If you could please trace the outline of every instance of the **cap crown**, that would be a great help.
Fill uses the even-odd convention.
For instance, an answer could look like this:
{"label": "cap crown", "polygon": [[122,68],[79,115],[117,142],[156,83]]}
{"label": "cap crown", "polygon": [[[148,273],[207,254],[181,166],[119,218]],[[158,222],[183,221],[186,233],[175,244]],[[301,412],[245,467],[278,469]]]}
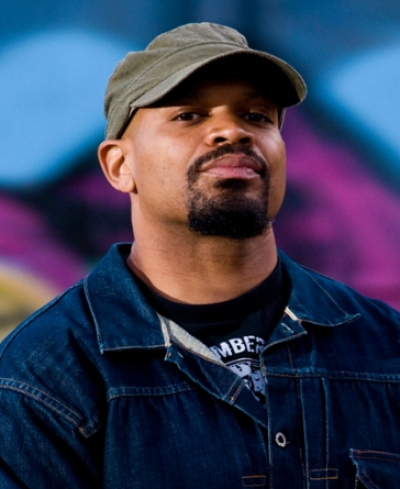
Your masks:
{"label": "cap crown", "polygon": [[208,44],[213,42],[218,43],[229,43],[244,47],[248,47],[247,41],[245,37],[235,30],[229,27],[217,24],[205,23],[200,23],[196,24],[187,24],[160,35],[151,42],[146,49],[146,51],[165,48],[172,50],[175,48],[181,49],[187,46],[195,44]]}

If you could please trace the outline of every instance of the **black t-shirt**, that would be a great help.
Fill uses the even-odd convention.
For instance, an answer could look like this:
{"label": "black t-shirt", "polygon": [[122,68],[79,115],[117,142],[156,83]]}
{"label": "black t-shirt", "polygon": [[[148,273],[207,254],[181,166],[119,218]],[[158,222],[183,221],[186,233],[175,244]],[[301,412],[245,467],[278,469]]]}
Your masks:
{"label": "black t-shirt", "polygon": [[178,324],[209,347],[215,355],[240,376],[245,379],[247,387],[251,390],[257,399],[264,403],[264,381],[261,375],[259,358],[259,354],[271,333],[283,315],[289,294],[289,284],[284,274],[280,261],[273,272],[259,285],[239,297],[219,303],[195,305],[175,302],[167,299],[145,285],[141,280],[134,276],[140,288],[157,312]]}

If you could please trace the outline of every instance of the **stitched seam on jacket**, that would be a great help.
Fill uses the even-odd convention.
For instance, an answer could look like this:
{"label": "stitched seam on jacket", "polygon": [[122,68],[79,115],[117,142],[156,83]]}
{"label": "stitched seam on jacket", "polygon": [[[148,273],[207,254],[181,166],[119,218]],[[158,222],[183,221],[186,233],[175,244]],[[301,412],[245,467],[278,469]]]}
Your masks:
{"label": "stitched seam on jacket", "polygon": [[[387,452],[378,450],[360,450],[352,449],[353,454],[356,455],[356,453],[358,458],[360,453],[361,455],[372,454],[377,455],[379,454],[384,455],[394,456],[396,460],[400,460],[400,454],[395,453],[391,452]],[[382,459],[385,459],[387,457],[382,457]]]}
{"label": "stitched seam on jacket", "polygon": [[[235,399],[240,392],[244,385],[244,382],[241,377],[237,376],[237,377],[231,385],[228,390],[222,398],[223,400],[228,399],[229,399],[229,403],[232,404],[234,403]],[[238,387],[237,387],[235,392],[232,396],[231,392],[235,387],[237,383],[239,383]]]}
{"label": "stitched seam on jacket", "polygon": [[358,475],[359,480],[365,484],[368,484],[368,487],[370,487],[374,489],[379,489],[379,487],[375,485],[373,481],[370,478],[367,473],[364,472]]}
{"label": "stitched seam on jacket", "polygon": [[[265,487],[266,485],[267,479],[266,475],[260,474],[261,475],[243,476],[242,479],[242,483],[243,487]],[[251,482],[258,479],[260,479],[260,481],[259,482],[255,482]]]}
{"label": "stitched seam on jacket", "polygon": [[30,385],[24,382],[18,381],[11,379],[0,378],[0,389],[9,390],[28,397],[39,403],[62,417],[73,425],[78,428],[80,433],[86,438],[98,431],[99,420],[96,416],[86,424],[83,424],[83,416],[77,413],[58,400],[54,398],[45,392]]}
{"label": "stitched seam on jacket", "polygon": [[[0,388],[14,391],[27,396],[39,402],[55,412],[59,414],[77,427],[80,427],[83,418],[70,409],[61,402],[42,391],[22,382],[13,381],[9,381],[13,379],[0,379]],[[7,381],[7,383],[3,383],[3,381]],[[27,389],[28,386],[30,390]]]}
{"label": "stitched seam on jacket", "polygon": [[[318,272],[315,272],[304,266],[300,265],[300,266],[318,288],[327,296],[338,309],[339,310],[348,317],[349,313],[343,309],[333,297],[314,277],[314,275],[317,275],[332,282],[334,281],[331,278],[327,277],[322,274]],[[361,313],[356,313],[353,318],[351,322],[360,317],[361,317]]]}
{"label": "stitched seam on jacket", "polygon": [[[339,473],[338,469],[334,468],[325,468],[323,469],[311,469],[310,472],[310,480],[334,480],[339,478]],[[318,473],[313,476],[312,477],[312,471]],[[326,472],[327,474],[326,475],[322,475],[321,472]]]}
{"label": "stitched seam on jacket", "polygon": [[235,392],[230,398],[230,404],[233,404],[237,397],[241,391],[243,386],[243,383],[241,382]]}
{"label": "stitched seam on jacket", "polygon": [[[301,391],[300,380],[296,378],[296,388],[298,407],[298,420],[297,439],[299,450],[299,455],[301,463],[303,475],[303,489],[306,485],[307,470],[304,461],[302,446],[302,442],[300,432],[300,428],[302,424],[303,412],[303,407],[301,397]],[[286,343],[290,364],[294,370],[294,365],[290,348],[289,343]]]}
{"label": "stitched seam on jacket", "polygon": [[[324,371],[316,373],[278,373],[267,369],[266,374],[268,376],[274,377],[295,378],[321,378],[321,377],[333,380],[355,380],[363,382],[390,383],[400,383],[400,376],[396,375],[376,374],[377,375],[371,374],[359,374],[359,375],[349,372],[334,372],[330,373]],[[365,375],[371,375],[369,376],[364,376]]]}
{"label": "stitched seam on jacket", "polygon": [[99,327],[98,324],[96,316],[94,312],[90,298],[89,288],[88,283],[88,278],[90,277],[86,277],[83,282],[83,286],[87,305],[88,305],[89,310],[93,319],[94,324],[97,338],[98,344],[100,347],[100,351],[103,352],[103,344],[101,332]]}
{"label": "stitched seam on jacket", "polygon": [[367,457],[357,456],[356,459],[373,460],[379,460],[384,462],[387,461],[400,464],[400,460],[392,459],[394,458],[380,457],[370,457],[372,456]]}
{"label": "stitched seam on jacket", "polygon": [[196,387],[190,385],[186,383],[177,384],[158,388],[148,387],[113,387],[107,391],[107,400],[109,401],[121,397],[158,397],[178,394],[184,392],[196,390]]}

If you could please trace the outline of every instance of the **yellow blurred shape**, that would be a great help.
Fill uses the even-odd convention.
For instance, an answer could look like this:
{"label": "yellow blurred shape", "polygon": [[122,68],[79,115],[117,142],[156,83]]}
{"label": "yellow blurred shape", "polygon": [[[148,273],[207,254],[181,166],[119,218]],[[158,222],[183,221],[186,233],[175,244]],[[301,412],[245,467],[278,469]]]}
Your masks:
{"label": "yellow blurred shape", "polygon": [[0,263],[0,340],[2,339],[18,325],[22,321],[33,312],[41,307],[57,295],[58,291],[43,280],[24,270],[6,264]]}

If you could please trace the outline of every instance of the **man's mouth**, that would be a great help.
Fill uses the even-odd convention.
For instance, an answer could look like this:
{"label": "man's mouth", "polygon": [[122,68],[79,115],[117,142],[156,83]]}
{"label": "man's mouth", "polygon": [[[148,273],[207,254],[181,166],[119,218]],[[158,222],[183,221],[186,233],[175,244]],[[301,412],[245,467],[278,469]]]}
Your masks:
{"label": "man's mouth", "polygon": [[219,178],[244,179],[251,179],[259,176],[262,169],[260,163],[252,157],[241,154],[227,154],[225,155],[214,159],[202,165],[200,172],[209,175]]}

